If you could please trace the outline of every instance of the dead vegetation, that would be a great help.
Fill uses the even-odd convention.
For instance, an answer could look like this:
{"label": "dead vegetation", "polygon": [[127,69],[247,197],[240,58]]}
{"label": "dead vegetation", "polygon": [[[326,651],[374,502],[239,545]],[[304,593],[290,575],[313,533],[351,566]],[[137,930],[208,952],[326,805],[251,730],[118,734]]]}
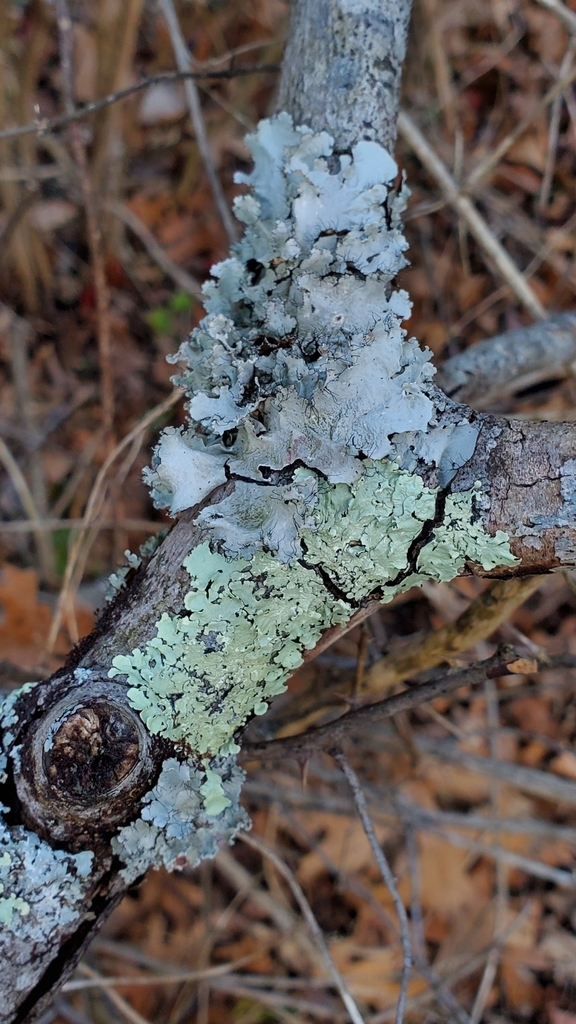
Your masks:
{"label": "dead vegetation", "polygon": [[[117,910],[45,1020],[185,1024],[387,1020],[576,1024],[576,712],[570,656],[576,655],[576,586],[570,573],[487,586],[475,578],[415,590],[383,609],[305,666],[250,739],[288,737],[366,701],[389,697],[407,679],[430,679],[439,666],[460,668],[493,655],[499,642],[515,646],[507,672],[349,733],[342,751],[267,766],[251,761],[245,795],[254,823],[253,835],[195,873],[153,874]],[[271,108],[288,10],[280,0],[182,2],[176,9],[188,57],[171,18],[172,2],[0,2],[1,87],[0,92],[0,559],[0,675],[5,688],[48,673],[86,631],[104,600],[103,578],[165,522],[152,507],[139,475],[158,427],[182,416],[165,357],[201,315],[199,284],[228,248],[233,171],[247,164],[242,135]],[[398,153],[413,191],[407,220],[412,263],[402,276],[415,304],[409,330],[432,349],[439,365],[477,341],[574,308],[576,215],[576,8],[556,0],[417,0],[406,76]],[[492,391],[490,408],[522,418],[573,419],[576,393],[569,362],[531,385]],[[55,129],[46,124],[121,90],[130,94]],[[178,81],[172,72],[189,68],[200,77]]]}

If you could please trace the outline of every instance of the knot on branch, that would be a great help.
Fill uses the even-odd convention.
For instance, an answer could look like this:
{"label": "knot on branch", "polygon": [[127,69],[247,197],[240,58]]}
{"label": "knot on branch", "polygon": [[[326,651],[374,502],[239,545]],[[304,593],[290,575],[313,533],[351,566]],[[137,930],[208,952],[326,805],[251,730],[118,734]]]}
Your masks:
{"label": "knot on branch", "polygon": [[28,726],[15,765],[15,785],[25,823],[54,841],[66,843],[75,849],[94,845],[95,838],[104,837],[134,817],[140,799],[153,783],[161,761],[159,745],[150,735],[138,714],[128,705],[125,688],[108,680],[87,677],[78,685],[57,694],[50,707],[39,719]]}

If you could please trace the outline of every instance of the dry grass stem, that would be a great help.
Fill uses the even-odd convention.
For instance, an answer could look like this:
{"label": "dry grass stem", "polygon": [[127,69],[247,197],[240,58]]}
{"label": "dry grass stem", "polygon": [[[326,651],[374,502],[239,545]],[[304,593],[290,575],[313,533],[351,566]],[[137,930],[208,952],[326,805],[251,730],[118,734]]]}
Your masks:
{"label": "dry grass stem", "polygon": [[126,435],[107,456],[94,482],[84,515],[83,524],[69,554],[61,590],[53,617],[47,641],[47,648],[49,652],[53,650],[65,612],[73,603],[73,595],[79,583],[79,565],[83,565],[95,536],[92,527],[102,508],[106,495],[106,483],[109,470],[120,454],[137,440],[141,445],[143,436],[148,427],[172,408],[181,397],[181,392],[175,389],[170,396],[147,413]]}
{"label": "dry grass stem", "polygon": [[[102,421],[106,437],[111,440],[114,421],[114,390],[111,349],[110,297],[104,261],[99,211],[92,184],[81,127],[72,121],[69,128],[71,149],[79,178],[85,211],[87,232],[93,271],[96,302],[98,344],[100,371]],[[59,35],[62,90],[66,114],[72,114],[74,106],[73,24],[68,0],[55,0]]]}
{"label": "dry grass stem", "polygon": [[202,297],[201,284],[175,263],[158,243],[151,232],[142,221],[130,208],[120,201],[110,199],[105,202],[104,207],[126,225],[135,234],[146,249],[152,259],[177,286],[181,290],[197,299]]}
{"label": "dry grass stem", "polygon": [[469,198],[461,192],[456,182],[425,137],[410,117],[404,112],[400,112],[398,119],[398,133],[412,149],[435,180],[449,203],[463,219],[471,233],[490,260],[494,263],[500,273],[520,302],[535,319],[543,319],[546,315],[544,307],[524,277]]}
{"label": "dry grass stem", "polygon": [[399,922],[403,959],[400,989],[395,1016],[395,1024],[402,1024],[406,1008],[407,990],[413,959],[408,917],[397,887],[393,873],[378,840],[368,809],[367,801],[358,778],[345,755],[338,751],[332,751],[332,755],[341,768],[351,788],[355,805],[373,854],[384,881],[390,893]]}
{"label": "dry grass stem", "polygon": [[[186,78],[185,83],[185,91],[195,136],[215,200],[216,205],[230,244],[237,240],[238,234],[236,225],[223,192],[210,149],[197,88],[193,78]],[[178,69],[182,72],[192,71],[192,62],[172,0],[159,0],[159,5],[167,24]]]}
{"label": "dry grass stem", "polygon": [[293,874],[283,860],[266,844],[253,836],[241,832],[238,837],[241,841],[259,852],[261,856],[269,859],[283,878],[287,882],[314,939],[326,968],[349,1014],[353,1024],[365,1024],[364,1019],[357,1006],[333,960],[321,930],[303,891]]}

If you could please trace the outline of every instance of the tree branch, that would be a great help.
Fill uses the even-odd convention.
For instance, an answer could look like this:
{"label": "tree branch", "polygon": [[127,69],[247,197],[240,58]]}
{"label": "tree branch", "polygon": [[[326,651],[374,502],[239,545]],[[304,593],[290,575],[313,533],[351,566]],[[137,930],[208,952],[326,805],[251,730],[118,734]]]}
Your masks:
{"label": "tree branch", "polygon": [[[60,674],[10,697],[2,706],[1,803],[10,809],[0,825],[0,954],[5,968],[0,1024],[20,1024],[41,1010],[124,888],[155,864],[176,868],[211,856],[247,824],[238,800],[242,778],[234,759],[246,720],[261,712],[320,638],[358,619],[369,605],[427,579],[446,579],[472,570],[495,578],[544,571],[575,560],[576,426],[509,423],[456,405],[432,384],[428,356],[400,330],[409,302],[393,282],[404,261],[401,215],[405,200],[391,155],[410,3],[301,0],[295,7],[281,94],[286,114],[262,124],[250,140],[255,160],[250,192],[235,204],[247,230],[207,291],[207,316],[181,352],[192,420],[186,428],[162,433],[149,475],[155,500],[181,516],[165,542],[124,568],[124,588]],[[386,717],[433,696],[505,671],[506,658],[450,676],[356,714]],[[293,744],[301,757],[325,742],[322,730]],[[329,734],[330,745],[351,726],[338,723]],[[274,756],[250,745],[243,756]]]}

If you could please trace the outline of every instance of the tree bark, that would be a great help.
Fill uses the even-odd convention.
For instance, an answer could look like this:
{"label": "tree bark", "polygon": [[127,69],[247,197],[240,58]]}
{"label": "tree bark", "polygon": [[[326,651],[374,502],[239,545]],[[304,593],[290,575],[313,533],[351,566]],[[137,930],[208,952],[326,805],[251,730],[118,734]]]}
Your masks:
{"label": "tree bark", "polygon": [[[242,486],[242,478],[231,473],[229,481],[207,496],[203,503],[183,512],[173,529],[148,562],[132,574],[125,589],[102,617],[94,634],[75,649],[66,668],[50,680],[25,691],[4,707],[2,727],[7,759],[1,801],[7,807],[0,864],[11,867],[0,896],[0,953],[4,970],[0,1024],[20,1024],[38,1015],[76,962],[94,932],[138,873],[138,861],[127,876],[110,837],[138,818],[144,796],[156,785],[170,757],[184,763],[187,745],[149,734],[129,697],[125,669],[119,669],[120,681],[108,681],[113,660],[143,652],[155,638],[162,613],[173,622],[188,614],[191,580],[183,561],[211,536],[207,528],[195,522],[202,509],[214,509]],[[398,582],[417,572],[422,551],[443,527],[451,497],[475,490],[475,517],[490,538],[504,530],[516,562],[485,569],[469,560],[462,571],[496,577],[544,572],[575,562],[576,429],[573,425],[516,423],[476,413],[431,387],[428,391],[439,431],[465,426],[476,439],[472,453],[444,478],[433,462],[417,465],[424,482],[436,491],[435,509],[412,542]],[[295,5],[279,102],[300,123],[334,134],[336,163],[360,142],[378,141],[393,150],[400,81],[410,10],[409,0],[301,0]],[[383,594],[380,588],[346,604],[339,580],[301,560],[318,590],[320,579],[327,600],[340,609],[340,622],[324,633],[331,636],[348,627],[341,610],[346,605],[347,620],[356,619]],[[266,587],[270,581],[252,576],[254,587]]]}

